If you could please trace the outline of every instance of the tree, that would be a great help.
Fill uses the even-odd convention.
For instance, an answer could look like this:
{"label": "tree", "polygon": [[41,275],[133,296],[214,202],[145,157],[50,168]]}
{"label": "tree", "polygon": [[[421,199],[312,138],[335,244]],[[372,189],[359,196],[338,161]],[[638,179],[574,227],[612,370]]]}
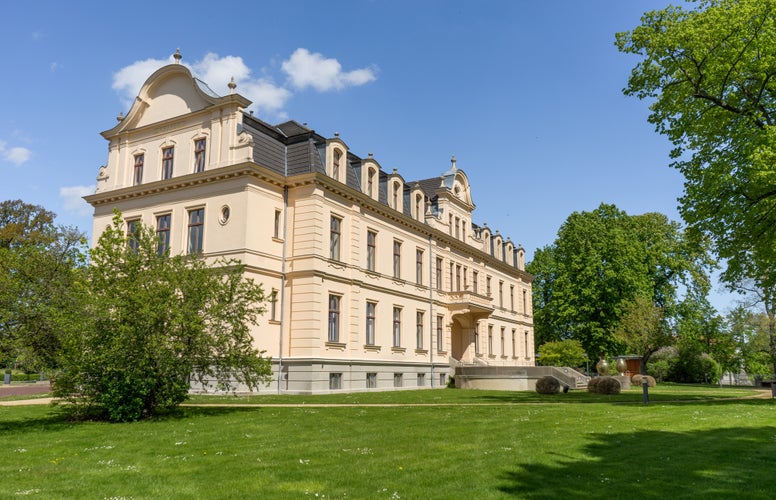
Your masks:
{"label": "tree", "polygon": [[680,201],[680,211],[690,230],[711,238],[716,254],[728,263],[721,278],[734,289],[741,280],[753,280],[760,290],[773,290],[776,285],[776,172],[776,28],[776,0],[703,0],[690,10],[672,6],[643,14],[640,25],[631,31],[616,34],[616,44],[621,52],[641,56],[633,70],[623,93],[651,101],[649,121],[673,143],[672,164],[685,176],[685,191]]}
{"label": "tree", "polygon": [[238,382],[254,388],[267,381],[270,374],[270,361],[254,348],[250,327],[257,324],[264,298],[262,287],[244,276],[245,267],[236,261],[217,261],[211,266],[199,255],[158,255],[158,241],[152,228],[140,226],[134,234],[125,237],[121,216],[117,212],[112,225],[103,232],[92,252],[85,285],[74,291],[74,298],[82,307],[82,313],[70,320],[71,327],[64,341],[63,374],[55,380],[54,394],[73,403],[72,409],[116,421],[136,420],[176,406],[187,398],[192,378],[202,385],[213,379],[219,389],[230,390]]}
{"label": "tree", "polygon": [[702,241],[690,241],[676,222],[669,221],[665,215],[654,213],[631,216],[611,205],[602,204],[594,211],[572,213],[561,227],[554,243],[537,251],[527,270],[534,275],[534,325],[540,342],[574,339],[579,340],[590,357],[595,360],[600,355],[622,353],[623,346],[612,333],[619,323],[626,306],[638,296],[648,297],[654,304],[664,309],[667,317],[672,317],[679,301],[678,289],[685,289],[686,301],[705,296],[709,288],[708,271],[713,264]]}
{"label": "tree", "polygon": [[575,368],[581,366],[585,363],[587,356],[584,349],[579,341],[569,339],[561,341],[543,343],[539,348],[539,360],[543,365],[552,366],[562,366]]}
{"label": "tree", "polygon": [[85,237],[79,230],[54,224],[55,215],[42,207],[25,203],[20,200],[8,200],[0,203],[0,363],[7,365],[13,363],[30,369],[54,368],[58,363],[61,333],[66,312],[73,306],[69,293],[82,277],[85,255]]}
{"label": "tree", "polygon": [[629,352],[641,356],[640,367],[641,374],[646,374],[647,362],[651,356],[661,348],[672,344],[674,340],[671,329],[664,316],[663,308],[655,305],[652,300],[643,296],[637,296],[634,300],[625,306],[624,313],[619,323],[614,330],[614,336],[627,348]]}

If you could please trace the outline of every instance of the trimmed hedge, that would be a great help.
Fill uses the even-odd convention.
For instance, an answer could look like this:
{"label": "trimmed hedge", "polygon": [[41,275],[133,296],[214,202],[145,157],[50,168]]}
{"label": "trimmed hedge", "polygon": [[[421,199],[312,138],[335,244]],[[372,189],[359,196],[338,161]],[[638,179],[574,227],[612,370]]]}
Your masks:
{"label": "trimmed hedge", "polygon": [[555,378],[551,376],[545,376],[537,380],[536,385],[536,392],[540,394],[556,394],[560,392],[560,382]]}
{"label": "trimmed hedge", "polygon": [[606,394],[610,395],[615,394],[620,394],[621,390],[621,384],[616,378],[607,376],[599,376],[591,379],[588,383],[588,392],[602,394]]}
{"label": "trimmed hedge", "polygon": [[642,379],[646,376],[648,383],[648,387],[656,387],[656,379],[649,375],[636,374],[631,377],[632,384],[640,386],[642,385]]}

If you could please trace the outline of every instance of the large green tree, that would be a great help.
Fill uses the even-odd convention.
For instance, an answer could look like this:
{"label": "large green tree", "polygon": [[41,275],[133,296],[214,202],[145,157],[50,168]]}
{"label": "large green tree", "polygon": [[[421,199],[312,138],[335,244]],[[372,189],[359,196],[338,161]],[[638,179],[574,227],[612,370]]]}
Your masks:
{"label": "large green tree", "polygon": [[674,144],[672,165],[685,176],[685,192],[681,199],[680,211],[689,228],[712,238],[716,253],[728,264],[721,277],[734,289],[741,280],[754,280],[760,289],[773,290],[776,283],[776,166],[776,0],[707,0],[694,2],[690,10],[672,6],[643,14],[639,27],[616,35],[616,44],[622,52],[640,56],[623,92],[650,101],[650,122]]}
{"label": "large green tree", "polygon": [[28,369],[54,368],[58,363],[61,333],[65,327],[66,313],[73,305],[70,299],[70,292],[82,278],[85,254],[85,239],[83,234],[76,229],[55,224],[55,215],[42,207],[26,203],[20,200],[7,200],[0,203],[0,364],[16,364]]}
{"label": "large green tree", "polygon": [[527,270],[536,276],[534,283],[534,324],[538,344],[567,339],[580,340],[591,360],[605,354],[622,354],[624,347],[613,334],[629,304],[639,296],[648,298],[654,305],[664,309],[669,318],[680,300],[697,300],[708,293],[708,271],[712,263],[704,246],[688,240],[678,224],[657,213],[630,216],[613,205],[602,204],[593,212],[574,212],[563,224],[554,243],[537,251]]}
{"label": "large green tree", "polygon": [[653,299],[642,296],[638,296],[625,306],[624,312],[619,323],[614,330],[614,336],[626,347],[628,354],[638,354],[641,358],[640,365],[642,374],[646,374],[647,362],[652,354],[661,348],[671,345],[673,341],[673,332],[665,317],[663,308],[655,305]]}
{"label": "large green tree", "polygon": [[254,388],[267,381],[270,374],[270,360],[254,347],[251,326],[257,324],[263,309],[264,295],[261,286],[244,276],[245,267],[236,261],[208,262],[200,255],[158,255],[157,239],[152,228],[141,226],[132,235],[126,236],[121,216],[117,213],[112,225],[103,232],[91,252],[86,281],[72,293],[72,300],[80,305],[77,315],[70,318],[70,328],[63,342],[63,373],[55,380],[54,393],[72,403],[69,408],[116,421],[136,420],[176,406],[187,398],[191,380],[228,391],[236,382]]}

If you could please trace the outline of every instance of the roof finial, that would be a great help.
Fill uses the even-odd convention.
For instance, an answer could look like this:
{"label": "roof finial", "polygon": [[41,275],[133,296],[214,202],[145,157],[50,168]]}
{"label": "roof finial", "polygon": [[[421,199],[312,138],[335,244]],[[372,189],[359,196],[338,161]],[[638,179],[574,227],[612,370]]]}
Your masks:
{"label": "roof finial", "polygon": [[456,170],[457,169],[456,164],[456,159],[454,154],[453,153],[451,160],[452,167],[451,168],[452,170]]}
{"label": "roof finial", "polygon": [[233,76],[232,75],[230,82],[228,83],[228,87],[230,90],[230,94],[233,94],[236,87],[236,84]]}
{"label": "roof finial", "polygon": [[124,117],[123,112],[120,112],[118,116],[116,118],[118,122],[120,122],[124,120]]}
{"label": "roof finial", "polygon": [[175,64],[179,64],[181,59],[182,59],[182,56],[179,48],[177,48],[175,53],[173,56],[175,60]]}

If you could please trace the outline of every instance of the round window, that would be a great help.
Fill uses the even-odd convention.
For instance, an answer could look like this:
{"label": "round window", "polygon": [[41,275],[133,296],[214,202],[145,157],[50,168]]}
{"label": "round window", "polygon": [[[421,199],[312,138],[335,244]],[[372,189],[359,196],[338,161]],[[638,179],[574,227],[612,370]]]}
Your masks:
{"label": "round window", "polygon": [[222,225],[226,224],[229,220],[230,216],[230,209],[228,205],[226,205],[221,208],[220,212],[219,221]]}

